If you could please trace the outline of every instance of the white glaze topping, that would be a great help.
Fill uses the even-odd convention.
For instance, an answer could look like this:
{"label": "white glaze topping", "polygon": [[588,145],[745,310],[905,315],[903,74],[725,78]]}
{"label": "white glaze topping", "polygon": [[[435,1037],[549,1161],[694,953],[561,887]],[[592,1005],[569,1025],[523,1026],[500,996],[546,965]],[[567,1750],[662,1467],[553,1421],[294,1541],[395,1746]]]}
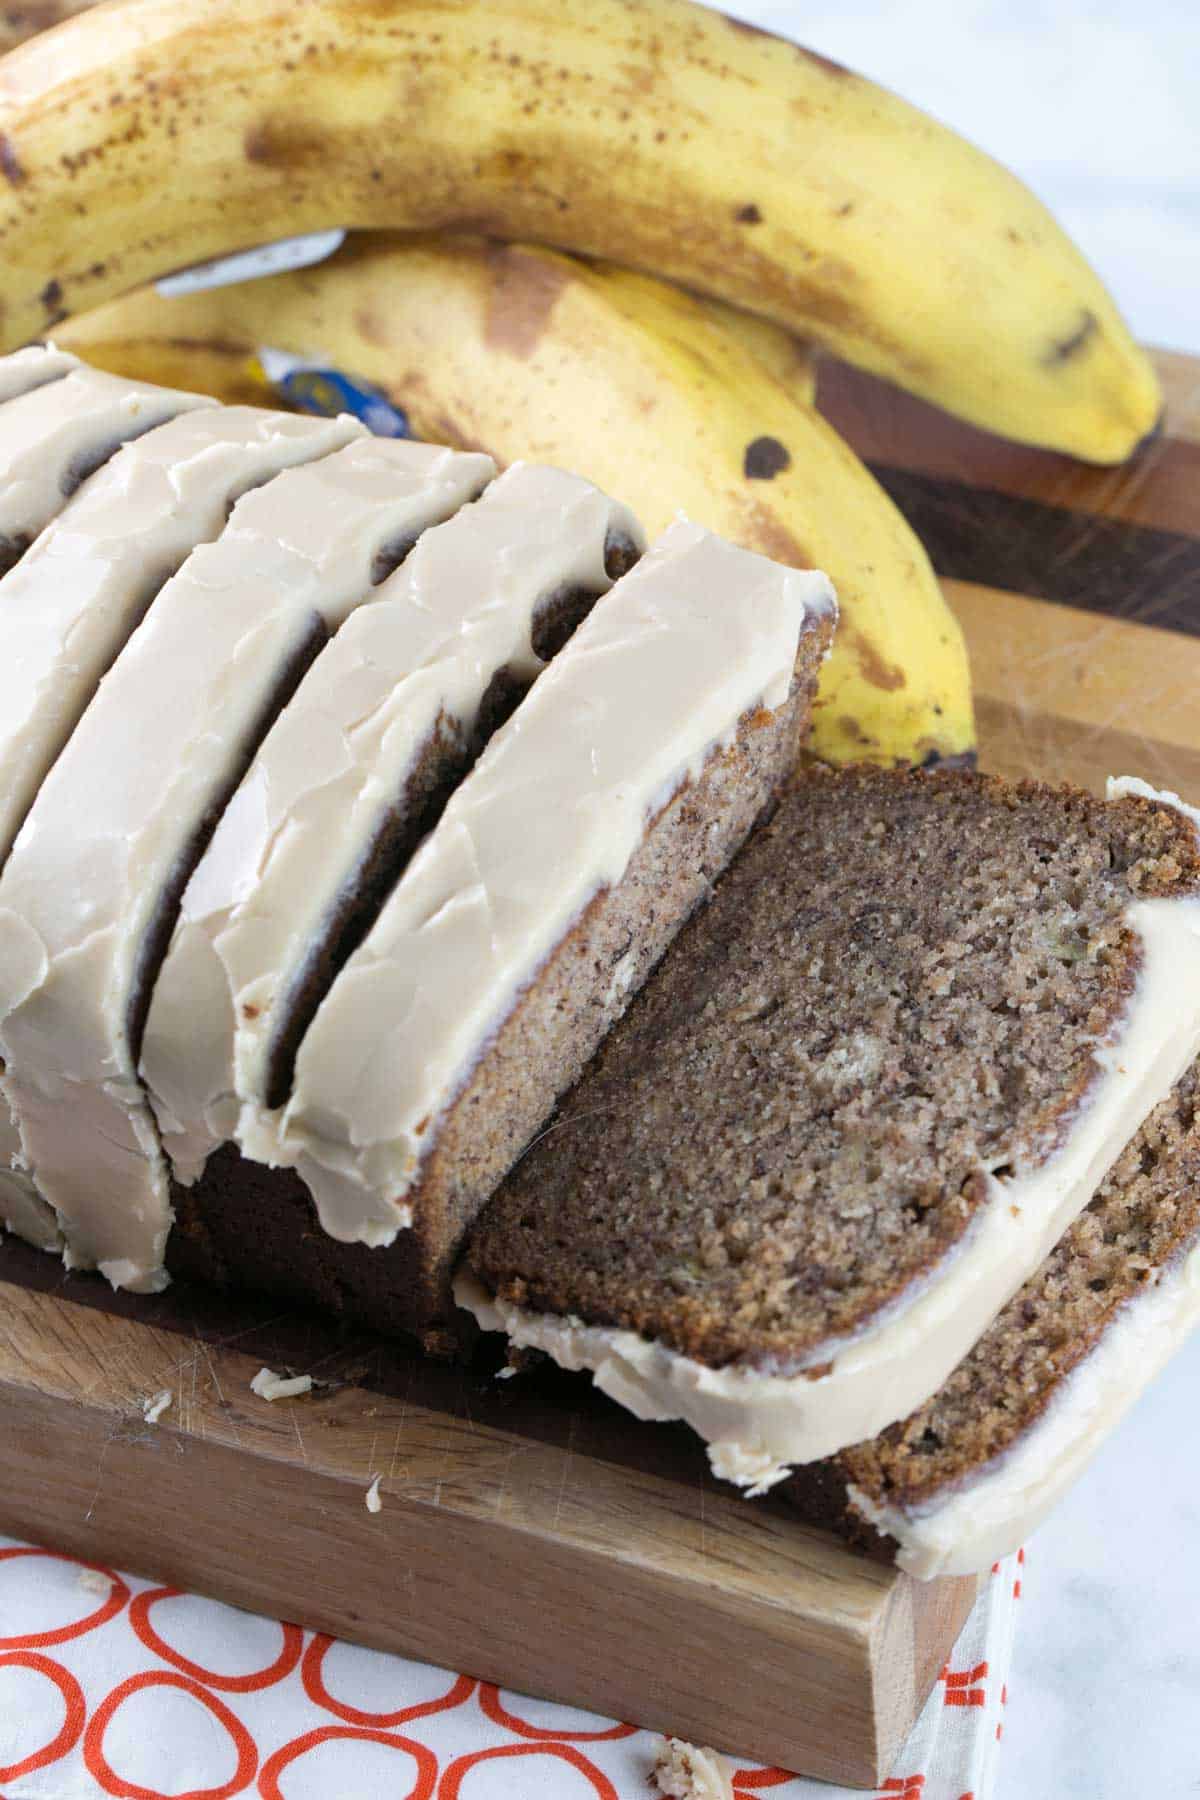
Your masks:
{"label": "white glaze topping", "polygon": [[457,790],[437,827],[411,861],[370,933],[335,981],[300,1048],[291,1102],[277,1115],[243,1108],[238,1139],[249,1156],[296,1167],[310,1188],[326,1231],[341,1239],[384,1245],[412,1221],[407,1196],[443,1116],[519,995],[597,893],[620,880],[652,817],[756,705],[774,709],[787,698],[805,616],[835,606],[825,577],[783,568],[681,521],[599,602]]}
{"label": "white glaze topping", "polygon": [[1019,1546],[1041,1522],[1082,1471],[1102,1443],[1200,1321],[1200,1245],[1195,1243],[1156,1274],[1156,1279],[1122,1307],[1086,1358],[1073,1370],[1044,1412],[1004,1453],[934,1499],[912,1510],[878,1505],[853,1486],[848,1495],[862,1514],[898,1543],[898,1566],[921,1579],[980,1571]]}
{"label": "white glaze topping", "polygon": [[[0,584],[0,867],[45,775],[147,602],[196,544],[219,536],[231,505],[245,491],[313,454],[311,427],[301,418],[254,408],[216,406],[186,412],[125,445],[77,492]],[[39,1199],[29,1179],[9,1166],[20,1140],[6,1103],[0,1096],[0,1216],[11,1230],[42,1248],[57,1249],[62,1244],[53,1210]]]}
{"label": "white glaze topping", "polygon": [[[15,489],[6,503],[0,496],[1,535],[30,538],[61,503],[38,482],[39,430],[46,428],[46,472],[65,471],[80,451],[102,450],[129,430],[112,427],[113,377],[95,384],[75,357],[52,346],[30,346],[0,359],[0,405],[37,393],[43,395],[38,405],[19,407],[0,416],[0,483],[11,481]],[[29,588],[23,585],[24,573],[43,545],[39,537],[24,557],[0,582],[0,642],[6,654],[0,659],[0,859],[2,863],[45,765],[37,747],[55,731],[54,720],[73,706],[73,688],[66,670],[46,694],[28,685],[32,674],[6,630]],[[6,1103],[0,1097],[0,1224],[42,1249],[57,1250],[61,1242],[54,1213],[40,1198],[28,1177],[12,1166],[20,1138]],[[172,395],[166,390],[142,389],[126,382],[127,393],[150,396],[164,418],[186,406],[211,417],[216,407],[195,396]],[[65,407],[43,391],[75,370],[87,379],[74,384]],[[68,508],[82,506],[94,483],[87,483]],[[50,595],[43,584],[42,600],[59,599],[57,568]],[[134,420],[142,430],[143,400],[137,399]],[[99,399],[99,412],[92,411],[89,395]]]}
{"label": "white glaze topping", "polygon": [[39,1195],[29,1177],[14,1165],[20,1153],[20,1135],[6,1100],[0,1095],[0,1225],[40,1249],[52,1252],[61,1251],[62,1241],[55,1213]]}
{"label": "white glaze topping", "polygon": [[[142,1075],[178,1179],[193,1182],[213,1149],[233,1136],[241,1102],[255,1107],[266,1099],[267,1060],[278,1018],[339,900],[372,846],[439,720],[451,722],[465,742],[493,676],[504,669],[528,685],[543,667],[531,644],[538,606],[565,590],[606,591],[605,550],[610,533],[640,544],[640,530],[628,512],[584,480],[555,469],[517,464],[488,488],[483,498],[423,535],[412,554],[322,652],[268,735],[188,885],[170,949],[157,980],[143,1045]],[[491,470],[485,458],[463,458],[464,499]]]}
{"label": "white glaze topping", "polygon": [[50,345],[32,345],[0,358],[0,405],[57,379],[80,366],[77,358]]}
{"label": "white glaze topping", "polygon": [[591,1370],[595,1384],[643,1419],[684,1419],[706,1440],[714,1472],[758,1494],[784,1477],[789,1465],[817,1460],[872,1437],[928,1400],[1087,1203],[1122,1149],[1200,1051],[1200,899],[1133,900],[1126,909],[1126,926],[1142,939],[1143,958],[1133,998],[1110,1041],[1096,1048],[1099,1071],[1061,1146],[1044,1161],[1001,1178],[984,1169],[988,1192],[964,1240],[932,1277],[854,1337],[816,1347],[798,1372],[779,1374],[740,1364],[717,1370],[635,1333],[527,1310],[490,1295],[471,1273],[459,1273],[455,1298],[486,1329],[505,1331],[515,1345],[540,1349],[565,1368]]}
{"label": "white glaze topping", "polygon": [[122,448],[70,501],[0,584],[0,866],[40,785],[95,690],[98,681],[140,619],[149,600],[197,544],[219,536],[235,499],[283,469],[312,459],[312,429],[303,418],[246,407],[212,408],[181,415]]}
{"label": "white glaze topping", "polygon": [[0,542],[32,538],[58,513],[84,477],[119,446],[180,413],[217,404],[211,399],[130,381],[80,365],[60,376],[21,394],[0,406]]}
{"label": "white glaze topping", "polygon": [[0,880],[0,1040],[7,1065],[3,1084],[21,1128],[24,1161],[60,1217],[72,1266],[97,1262],[115,1286],[158,1287],[169,1212],[165,1161],[136,1076],[128,1014],[147,935],[208,807],[220,804],[286,671],[306,650],[319,623],[332,627],[369,594],[378,557],[412,525],[414,487],[442,452],[367,437],[352,420],[306,420],[315,462],[286,472],[240,499],[221,538],[196,550],[162,591],[114,664],[37,797]]}

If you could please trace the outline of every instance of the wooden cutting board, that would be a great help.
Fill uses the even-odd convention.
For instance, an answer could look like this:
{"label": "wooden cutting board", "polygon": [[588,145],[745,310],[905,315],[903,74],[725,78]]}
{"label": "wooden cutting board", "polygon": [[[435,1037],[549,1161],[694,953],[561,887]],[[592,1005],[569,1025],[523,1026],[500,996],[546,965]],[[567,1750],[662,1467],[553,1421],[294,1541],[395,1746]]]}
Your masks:
{"label": "wooden cutting board", "polygon": [[[421,1364],[379,1339],[348,1337],[321,1321],[178,1287],[152,1301],[111,1295],[96,1277],[64,1278],[57,1265],[12,1241],[0,1248],[0,1528],[303,1624],[829,1779],[865,1786],[882,1782],[971,1605],[974,1582],[916,1583],[799,1525],[778,1498],[749,1503],[712,1479],[699,1444],[686,1430],[638,1425],[576,1379],[550,1372],[509,1382]],[[1099,785],[1109,772],[1129,772],[1200,798],[1200,363],[1164,355],[1169,428],[1125,470],[1102,472],[989,439],[855,373],[830,365],[821,379],[821,404],[879,474],[927,542],[972,645],[985,767]],[[260,1365],[317,1378],[312,1395],[268,1405],[248,1385]],[[173,1401],[159,1425],[146,1424],[142,1402],[166,1388]],[[380,1476],[381,1510],[365,1506],[373,1477]]]}

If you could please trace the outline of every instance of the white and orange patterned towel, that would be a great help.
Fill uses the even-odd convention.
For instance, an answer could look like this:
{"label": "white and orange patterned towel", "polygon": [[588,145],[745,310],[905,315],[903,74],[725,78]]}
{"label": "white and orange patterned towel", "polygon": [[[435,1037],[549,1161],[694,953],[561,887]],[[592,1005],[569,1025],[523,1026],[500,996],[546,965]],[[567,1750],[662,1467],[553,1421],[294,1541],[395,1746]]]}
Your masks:
{"label": "white and orange patterned towel", "polygon": [[[514,1695],[473,1679],[345,1644],[0,1537],[0,1793],[8,1800],[85,1800],[92,1795],[195,1800],[585,1800],[649,1800],[657,1738],[633,1727]],[[1023,1556],[997,1565],[879,1800],[991,1800]],[[733,1776],[736,1800],[837,1800],[838,1791],[773,1769],[743,1766]]]}

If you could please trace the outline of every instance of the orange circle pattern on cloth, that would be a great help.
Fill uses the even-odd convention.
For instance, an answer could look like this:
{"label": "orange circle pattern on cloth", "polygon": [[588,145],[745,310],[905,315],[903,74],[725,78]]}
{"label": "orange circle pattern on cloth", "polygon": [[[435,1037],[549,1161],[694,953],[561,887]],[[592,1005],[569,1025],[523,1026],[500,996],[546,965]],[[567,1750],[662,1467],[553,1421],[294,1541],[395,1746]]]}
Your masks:
{"label": "orange circle pattern on cloth", "polygon": [[[507,1692],[496,1686],[261,1618],[57,1552],[0,1539],[0,1800],[58,1800],[64,1792],[138,1800],[355,1800],[386,1794],[389,1800],[649,1800],[657,1738],[635,1727]],[[987,1800],[991,1794],[1024,1553],[998,1566],[879,1800]],[[746,1765],[733,1773],[735,1800],[836,1800],[840,1791],[770,1768]]]}

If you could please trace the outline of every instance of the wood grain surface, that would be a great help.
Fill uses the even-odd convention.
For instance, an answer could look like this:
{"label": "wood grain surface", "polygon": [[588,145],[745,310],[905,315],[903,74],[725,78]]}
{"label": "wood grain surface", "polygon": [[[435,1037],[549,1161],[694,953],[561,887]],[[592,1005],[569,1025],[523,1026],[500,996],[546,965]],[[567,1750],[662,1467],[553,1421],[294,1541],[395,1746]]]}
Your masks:
{"label": "wood grain surface", "polygon": [[[749,1503],[711,1477],[699,1443],[684,1431],[641,1425],[569,1377],[498,1383],[493,1368],[451,1369],[423,1362],[378,1339],[350,1339],[318,1320],[178,1287],[152,1301],[108,1294],[96,1277],[65,1277],[50,1260],[9,1239],[0,1249],[0,1529],[377,1648],[395,1650],[483,1678],[834,1780],[869,1787],[883,1778],[972,1605],[973,1580],[920,1584],[799,1525],[782,1502]],[[262,1365],[314,1375],[312,1394],[268,1404],[250,1389]],[[165,1388],[173,1401],[158,1425],[146,1424],[144,1403]],[[369,1512],[365,1495],[379,1476],[382,1509]]]}
{"label": "wood grain surface", "polygon": [[[152,1300],[116,1295],[11,1241],[0,1247],[0,1528],[318,1628],[851,1785],[881,1782],[973,1599],[973,1582],[918,1584],[799,1525],[780,1501],[747,1502],[713,1480],[698,1442],[682,1429],[642,1425],[556,1370],[502,1384],[486,1362],[467,1372],[417,1362],[399,1345],[350,1336],[315,1318],[179,1287]],[[968,637],[977,687],[982,765],[1010,775],[1068,779],[1099,789],[1108,773],[1132,773],[1200,799],[1200,363],[1160,356],[1169,409],[1163,431],[1122,471],[1095,470],[988,438],[854,372],[830,365],[822,372],[820,403],[877,472],[924,538]],[[249,1390],[261,1364],[317,1378],[312,1396],[270,1405]],[[174,1402],[159,1426],[144,1423],[143,1400],[166,1386]],[[366,1489],[381,1477],[382,1511],[367,1512]]]}
{"label": "wood grain surface", "polygon": [[1200,798],[1200,709],[1193,698],[1200,673],[1200,361],[1180,353],[1156,352],[1167,408],[1161,431],[1122,469],[1099,469],[995,439],[842,365],[823,364],[818,395],[820,406],[865,459],[922,536],[967,636],[977,699],[981,764],[1008,776],[1074,781],[1100,791],[1108,774],[1135,773],[1193,799]]}

